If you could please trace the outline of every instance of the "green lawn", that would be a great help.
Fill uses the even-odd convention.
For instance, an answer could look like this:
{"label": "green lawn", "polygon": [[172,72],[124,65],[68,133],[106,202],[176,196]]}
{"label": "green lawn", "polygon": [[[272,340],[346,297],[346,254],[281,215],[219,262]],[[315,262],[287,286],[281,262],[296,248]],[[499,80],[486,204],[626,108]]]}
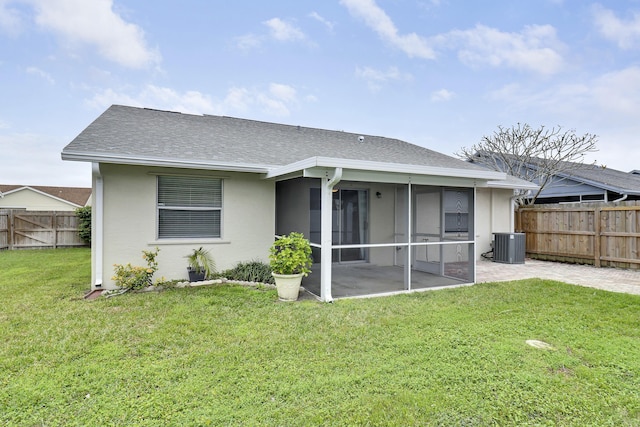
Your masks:
{"label": "green lawn", "polygon": [[[475,426],[510,425],[640,426],[640,298],[541,280],[519,281],[373,299],[344,300],[329,304],[310,301],[279,303],[275,291],[231,286],[173,289],[158,293],[130,294],[87,302],[81,298],[89,286],[90,254],[86,249],[0,252],[0,425],[50,426],[267,425]],[[554,345],[554,351],[528,347],[526,339],[539,339]]]}

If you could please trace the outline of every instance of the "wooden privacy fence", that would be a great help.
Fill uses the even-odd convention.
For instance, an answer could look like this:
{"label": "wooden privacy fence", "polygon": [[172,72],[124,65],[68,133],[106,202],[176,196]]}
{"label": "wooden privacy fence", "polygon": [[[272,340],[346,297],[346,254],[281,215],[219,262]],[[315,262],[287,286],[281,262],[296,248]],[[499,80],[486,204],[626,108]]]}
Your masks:
{"label": "wooden privacy fence", "polygon": [[516,211],[516,231],[526,233],[526,253],[534,258],[568,262],[593,264],[598,267],[604,266],[635,269],[640,269],[640,200],[615,204],[609,203],[574,205],[539,205],[521,208]]}
{"label": "wooden privacy fence", "polygon": [[78,228],[79,220],[74,211],[36,211],[14,210],[0,210],[0,250],[9,249],[57,248],[66,247],[86,246],[85,242],[78,236]]}

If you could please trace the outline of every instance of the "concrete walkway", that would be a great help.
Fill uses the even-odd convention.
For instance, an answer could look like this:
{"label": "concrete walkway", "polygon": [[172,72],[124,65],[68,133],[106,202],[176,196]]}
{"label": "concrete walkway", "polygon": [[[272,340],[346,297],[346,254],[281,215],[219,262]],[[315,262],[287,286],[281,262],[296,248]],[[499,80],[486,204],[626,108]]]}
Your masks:
{"label": "concrete walkway", "polygon": [[526,259],[524,264],[506,264],[483,260],[477,262],[476,278],[478,283],[516,280],[530,278],[540,278],[561,281],[567,283],[617,292],[640,295],[640,270],[630,270],[611,268],[598,268],[587,265],[567,264],[563,263]]}

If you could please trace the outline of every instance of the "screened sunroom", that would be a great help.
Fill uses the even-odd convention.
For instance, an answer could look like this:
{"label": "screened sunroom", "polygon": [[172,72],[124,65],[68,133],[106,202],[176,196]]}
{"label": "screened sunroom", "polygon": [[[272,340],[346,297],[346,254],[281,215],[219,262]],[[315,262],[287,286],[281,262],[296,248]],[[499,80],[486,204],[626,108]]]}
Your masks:
{"label": "screened sunroom", "polygon": [[314,263],[311,274],[303,280],[303,287],[325,302],[338,298],[413,291],[474,283],[475,267],[474,214],[476,186],[483,183],[476,178],[437,175],[422,173],[402,174],[356,169],[318,167],[304,169],[303,176],[285,176],[276,183],[276,235],[285,234],[294,231],[302,232],[312,242]]}

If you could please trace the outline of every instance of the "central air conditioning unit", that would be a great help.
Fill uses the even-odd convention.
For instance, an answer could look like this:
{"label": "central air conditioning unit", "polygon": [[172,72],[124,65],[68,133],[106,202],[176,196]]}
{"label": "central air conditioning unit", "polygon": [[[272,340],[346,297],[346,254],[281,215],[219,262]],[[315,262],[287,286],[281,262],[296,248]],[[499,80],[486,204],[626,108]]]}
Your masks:
{"label": "central air conditioning unit", "polygon": [[523,264],[525,257],[525,233],[494,233],[494,240],[493,261],[496,262],[511,264]]}

